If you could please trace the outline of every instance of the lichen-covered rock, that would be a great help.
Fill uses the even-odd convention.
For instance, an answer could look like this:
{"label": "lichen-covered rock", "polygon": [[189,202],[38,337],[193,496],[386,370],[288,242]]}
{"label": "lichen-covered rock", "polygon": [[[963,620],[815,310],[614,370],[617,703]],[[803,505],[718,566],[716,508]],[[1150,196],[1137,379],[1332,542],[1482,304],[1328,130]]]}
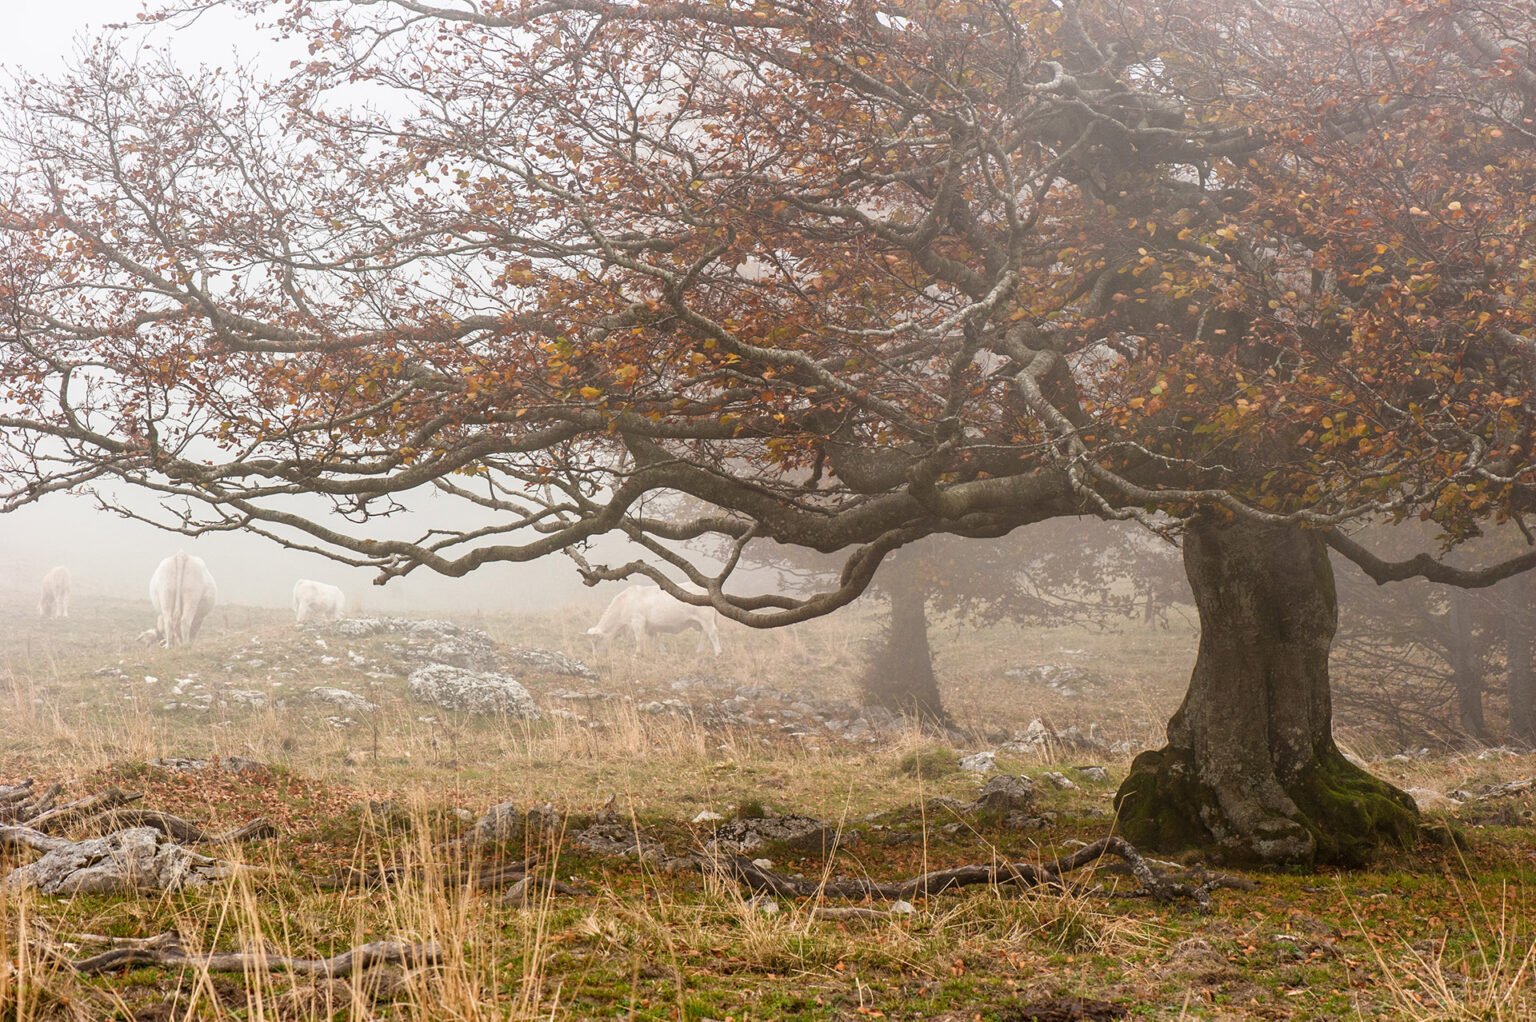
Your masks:
{"label": "lichen-covered rock", "polygon": [[475,845],[496,844],[520,839],[523,835],[524,827],[524,816],[512,802],[505,802],[493,806],[480,816],[465,839],[467,843]]}
{"label": "lichen-covered rock", "polygon": [[315,700],[332,704],[350,712],[375,712],[379,707],[369,700],[348,690],[335,687],[320,686],[310,689],[309,697]]}
{"label": "lichen-covered rock", "polygon": [[807,854],[830,854],[835,846],[856,843],[857,835],[853,831],[839,834],[835,824],[796,814],[770,815],[732,820],[716,826],[713,844],[717,849],[740,853],[772,845]]}
{"label": "lichen-covered rock", "polygon": [[482,714],[501,714],[527,720],[539,720],[542,715],[532,697],[522,685],[509,676],[493,672],[476,671],[443,663],[434,663],[413,672],[408,679],[408,685],[415,698],[449,709]]}
{"label": "lichen-covered rock", "polygon": [[209,883],[231,875],[234,866],[194,853],[151,827],[125,829],[107,836],[66,843],[32,863],[16,869],[5,878],[4,885],[11,889],[34,889],[48,895],[105,894],[173,891]]}
{"label": "lichen-covered rock", "polygon": [[503,652],[503,659],[531,671],[580,678],[587,680],[595,680],[597,676],[593,669],[580,660],[560,652],[537,648],[515,648]]}
{"label": "lichen-covered rock", "polygon": [[1004,752],[1039,752],[1048,749],[1053,741],[1052,733],[1039,718],[1032,720],[1023,732],[1016,732],[1010,740],[1001,747]]}
{"label": "lichen-covered rock", "polygon": [[960,770],[976,773],[987,773],[996,769],[996,753],[992,751],[983,751],[961,757],[958,762]]}
{"label": "lichen-covered rock", "polygon": [[1104,678],[1076,665],[1041,665],[1012,667],[1004,671],[1004,676],[1010,679],[1045,687],[1066,698],[1080,697],[1085,691],[1105,688]]}
{"label": "lichen-covered rock", "polygon": [[1000,774],[989,779],[981,790],[972,808],[1000,812],[1027,812],[1034,808],[1036,794],[1033,782],[1028,777],[1006,774]]}
{"label": "lichen-covered rock", "polygon": [[216,768],[235,773],[242,773],[262,771],[268,769],[267,765],[258,761],[238,756],[227,756],[214,759],[206,759],[182,757],[165,757],[149,760],[147,765],[173,771],[195,771]]}

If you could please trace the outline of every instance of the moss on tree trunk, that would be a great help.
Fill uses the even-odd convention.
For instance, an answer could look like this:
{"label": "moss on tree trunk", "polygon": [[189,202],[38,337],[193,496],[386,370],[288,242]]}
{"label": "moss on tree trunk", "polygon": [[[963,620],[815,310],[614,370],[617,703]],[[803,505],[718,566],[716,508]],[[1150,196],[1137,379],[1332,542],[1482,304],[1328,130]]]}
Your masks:
{"label": "moss on tree trunk", "polygon": [[1364,864],[1384,845],[1406,845],[1418,835],[1418,813],[1410,797],[1345,760],[1332,738],[1328,654],[1338,618],[1332,572],[1320,535],[1303,530],[1199,519],[1187,531],[1183,556],[1201,619],[1200,649],[1185,700],[1168,725],[1168,746],[1139,756],[1116,798],[1120,829],[1131,842],[1167,851],[1204,847],[1228,861],[1276,864]]}

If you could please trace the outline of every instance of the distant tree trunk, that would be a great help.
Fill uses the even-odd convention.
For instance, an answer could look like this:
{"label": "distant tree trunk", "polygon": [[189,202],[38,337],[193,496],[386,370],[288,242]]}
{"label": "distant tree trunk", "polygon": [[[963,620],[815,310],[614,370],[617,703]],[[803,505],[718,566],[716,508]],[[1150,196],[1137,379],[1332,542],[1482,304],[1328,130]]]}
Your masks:
{"label": "distant tree trunk", "polygon": [[1536,616],[1536,580],[1530,572],[1507,582],[1510,591],[1504,594],[1504,633],[1507,655],[1507,694],[1511,743],[1526,748],[1536,748],[1536,673],[1533,669],[1533,620]]}
{"label": "distant tree trunk", "polygon": [[1447,645],[1455,690],[1458,720],[1462,731],[1469,737],[1485,745],[1490,741],[1483,705],[1484,680],[1480,653],[1474,635],[1472,597],[1460,589],[1449,592],[1446,625],[1448,630]]}
{"label": "distant tree trunk", "polygon": [[1407,844],[1418,835],[1417,809],[1409,796],[1346,761],[1332,738],[1328,656],[1338,617],[1332,570],[1321,535],[1310,530],[1198,519],[1186,531],[1183,556],[1202,624],[1199,651],[1186,698],[1167,726],[1168,746],[1139,755],[1115,800],[1121,830],[1130,841],[1159,849],[1206,848],[1228,860],[1280,864],[1362,864],[1385,843]]}
{"label": "distant tree trunk", "polygon": [[949,724],[949,718],[942,705],[928,639],[927,602],[927,583],[920,565],[898,556],[887,563],[881,573],[880,582],[890,600],[890,618],[877,650],[861,680],[863,704],[883,707],[931,723]]}

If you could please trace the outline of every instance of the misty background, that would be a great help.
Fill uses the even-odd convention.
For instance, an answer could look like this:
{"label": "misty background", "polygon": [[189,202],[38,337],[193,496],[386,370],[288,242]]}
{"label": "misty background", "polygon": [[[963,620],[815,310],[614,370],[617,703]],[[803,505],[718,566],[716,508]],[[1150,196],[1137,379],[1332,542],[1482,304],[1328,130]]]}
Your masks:
{"label": "misty background", "polygon": [[[181,548],[205,559],[220,588],[221,603],[287,606],[295,579],[305,577],[337,584],[347,593],[349,613],[420,611],[528,611],[580,601],[598,606],[623,586],[584,587],[572,561],[552,556],[526,564],[489,564],[460,579],[447,578],[424,569],[380,587],[373,584],[374,571],[346,566],[317,555],[283,549],[267,540],[237,532],[190,538],[100,510],[90,497],[58,494],[0,518],[0,593],[35,599],[39,580],[55,564],[71,569],[80,611],[93,595],[144,600],[151,573],[160,560]],[[0,34],[0,72],[7,76],[57,76],[109,23],[134,22],[142,6],[135,0],[59,0],[47,5],[8,5],[6,31]],[[242,64],[279,76],[304,52],[303,44],[281,43],[225,11],[213,11],[175,33],[141,26],[115,33],[124,54],[130,54],[151,38],[169,44],[177,59],[188,66]],[[411,515],[386,524],[380,533],[416,534],[431,526],[463,521],[465,512],[424,494]],[[595,544],[588,554],[596,562],[628,559],[621,541]],[[151,500],[115,495],[143,513],[154,509]],[[325,502],[313,501],[308,508],[323,516]]]}

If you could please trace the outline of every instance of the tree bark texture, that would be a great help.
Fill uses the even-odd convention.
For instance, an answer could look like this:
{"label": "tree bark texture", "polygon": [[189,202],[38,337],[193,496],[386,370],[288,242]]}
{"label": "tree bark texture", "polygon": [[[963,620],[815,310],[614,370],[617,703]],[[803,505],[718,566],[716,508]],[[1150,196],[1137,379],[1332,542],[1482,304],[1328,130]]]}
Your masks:
{"label": "tree bark texture", "polygon": [[888,564],[880,580],[890,599],[890,619],[880,645],[860,683],[864,705],[879,706],[929,722],[948,723],[948,716],[943,707],[928,639],[927,584],[921,564],[911,564],[894,557]]}
{"label": "tree bark texture", "polygon": [[1184,560],[1202,624],[1199,651],[1186,698],[1167,726],[1168,746],[1139,755],[1116,798],[1120,829],[1132,843],[1166,851],[1204,847],[1228,861],[1274,864],[1363,864],[1384,844],[1408,845],[1419,834],[1417,809],[1410,797],[1347,761],[1332,737],[1328,657],[1338,618],[1332,571],[1321,534],[1294,528],[1215,522],[1201,518],[1184,535]]}

